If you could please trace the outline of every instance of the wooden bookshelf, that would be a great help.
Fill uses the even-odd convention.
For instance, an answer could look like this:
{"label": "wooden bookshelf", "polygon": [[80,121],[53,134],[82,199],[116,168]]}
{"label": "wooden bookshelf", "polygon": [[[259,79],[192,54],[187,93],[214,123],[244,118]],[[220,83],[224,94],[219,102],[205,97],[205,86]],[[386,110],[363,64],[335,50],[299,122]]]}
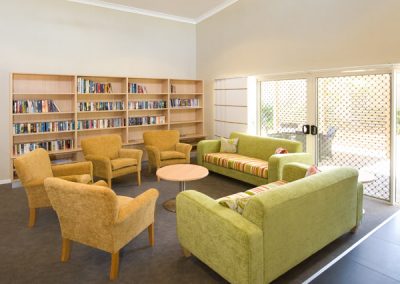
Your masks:
{"label": "wooden bookshelf", "polygon": [[34,74],[12,73],[10,81],[10,134],[11,172],[15,174],[13,167],[13,159],[20,154],[16,149],[17,145],[22,144],[39,143],[46,140],[49,145],[58,143],[48,141],[67,140],[71,142],[71,148],[57,147],[49,151],[51,158],[55,160],[67,158],[73,160],[81,159],[81,153],[80,143],[82,139],[92,136],[103,135],[112,133],[121,135],[124,147],[140,147],[143,143],[143,132],[151,130],[160,130],[177,129],[181,135],[181,140],[195,145],[199,140],[204,139],[203,80],[198,80],[101,76],[72,75]]}

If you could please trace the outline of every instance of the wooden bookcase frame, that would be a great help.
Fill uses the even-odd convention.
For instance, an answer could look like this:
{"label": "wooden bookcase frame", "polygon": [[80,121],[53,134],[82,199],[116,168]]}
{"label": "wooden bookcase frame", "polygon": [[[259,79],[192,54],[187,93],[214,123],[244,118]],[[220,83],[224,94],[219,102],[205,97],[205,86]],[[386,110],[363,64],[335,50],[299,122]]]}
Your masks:
{"label": "wooden bookcase frame", "polygon": [[[204,138],[204,85],[202,80],[155,78],[121,77],[107,76],[39,74],[14,73],[10,75],[10,169],[15,180],[15,172],[13,166],[13,159],[17,156],[14,152],[14,144],[64,139],[73,139],[73,148],[56,151],[49,151],[53,160],[63,159],[67,156],[75,160],[81,159],[80,142],[82,138],[113,133],[121,135],[124,147],[141,148],[143,143],[142,136],[144,131],[160,129],[177,129],[181,134],[181,141],[195,145],[200,140]],[[50,121],[74,121],[74,130],[51,132],[14,134],[14,123],[52,122]],[[13,100],[52,100],[61,112],[33,113],[14,113]],[[96,120],[96,123],[104,123],[99,120],[121,118],[125,124],[121,126],[105,128],[78,129],[78,120]],[[100,109],[104,109],[104,102],[110,103],[123,102],[123,110],[94,110],[80,111],[77,104],[84,103],[99,103]],[[151,108],[129,109],[128,105],[138,102],[164,102],[165,108]],[[155,118],[145,119],[165,123],[155,124],[130,125],[129,118],[141,120],[137,117],[161,117],[165,118]],[[111,83],[111,92],[93,93],[81,92],[83,84],[87,87],[97,88],[98,91],[103,87],[108,89]],[[171,107],[171,99],[185,100],[185,106]],[[136,92],[131,92],[132,84],[136,84]],[[95,83],[105,84],[104,86],[96,85]],[[197,104],[188,106],[189,102]]]}

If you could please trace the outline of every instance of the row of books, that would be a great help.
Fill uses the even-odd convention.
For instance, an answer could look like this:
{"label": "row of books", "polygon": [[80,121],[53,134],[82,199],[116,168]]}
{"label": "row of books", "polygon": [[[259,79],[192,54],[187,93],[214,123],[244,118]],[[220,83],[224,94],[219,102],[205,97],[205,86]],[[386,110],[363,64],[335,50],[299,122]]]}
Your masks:
{"label": "row of books", "polygon": [[131,93],[147,93],[147,89],[145,85],[141,85],[136,83],[128,83],[128,92]]}
{"label": "row of books", "polygon": [[77,125],[78,129],[78,130],[83,129],[91,129],[120,127],[126,126],[125,125],[125,119],[121,118],[110,118],[106,119],[102,119],[84,120],[79,120]]}
{"label": "row of books", "polygon": [[128,121],[128,125],[130,126],[139,125],[148,125],[161,124],[165,124],[166,122],[165,116],[146,116],[144,117],[129,117]]}
{"label": "row of books", "polygon": [[132,110],[133,109],[157,109],[166,108],[167,106],[167,101],[160,100],[162,101],[129,101],[128,104],[128,109]]}
{"label": "row of books", "polygon": [[122,101],[113,101],[95,102],[89,101],[91,102],[78,102],[77,107],[78,111],[97,111],[116,110],[124,110],[124,102]]}
{"label": "row of books", "polygon": [[52,121],[42,122],[20,123],[14,123],[13,126],[13,134],[39,133],[57,132],[74,130],[74,121],[70,120],[66,121]]}
{"label": "row of books", "polygon": [[193,98],[195,99],[185,99],[178,98],[174,99],[170,99],[170,103],[171,107],[198,107],[200,106],[199,99]]}
{"label": "row of books", "polygon": [[37,142],[24,143],[14,144],[13,151],[14,155],[21,155],[32,151],[38,148],[43,148],[48,151],[52,151],[69,150],[73,148],[74,146],[73,139],[60,139],[58,140],[52,140]]}
{"label": "row of books", "polygon": [[13,113],[41,113],[54,112],[58,112],[60,111],[58,107],[53,100],[13,100]]}
{"label": "row of books", "polygon": [[78,93],[112,93],[112,84],[110,83],[100,83],[87,79],[82,78],[78,78],[77,81],[77,89]]}

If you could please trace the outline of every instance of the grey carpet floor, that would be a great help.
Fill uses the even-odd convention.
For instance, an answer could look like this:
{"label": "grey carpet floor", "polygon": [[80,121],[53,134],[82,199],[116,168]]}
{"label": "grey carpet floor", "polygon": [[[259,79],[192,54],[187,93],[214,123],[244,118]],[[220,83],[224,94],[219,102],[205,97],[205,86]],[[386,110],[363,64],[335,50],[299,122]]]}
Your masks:
{"label": "grey carpet floor", "polygon": [[[110,254],[76,243],[72,244],[71,259],[66,263],[60,263],[61,238],[59,226],[56,214],[52,209],[40,209],[38,213],[37,224],[32,230],[27,227],[28,214],[26,197],[23,188],[12,189],[7,186],[0,186],[0,283],[109,283],[108,276],[110,261]],[[194,257],[184,258],[176,236],[176,223],[175,214],[167,211],[161,205],[166,200],[175,197],[178,192],[178,183],[165,181],[157,182],[154,174],[149,176],[144,170],[142,186],[138,187],[134,176],[128,176],[115,180],[113,188],[117,194],[135,197],[149,188],[157,188],[160,193],[156,208],[155,247],[150,247],[148,243],[147,232],[141,234],[121,250],[120,267],[120,274],[117,283],[226,283],[220,276]],[[285,274],[274,282],[278,283],[300,283],[324,266],[398,209],[383,202],[369,198],[365,198],[365,206],[366,213],[363,222],[356,234],[346,234]],[[215,174],[211,174],[206,178],[201,180],[188,183],[187,188],[198,190],[214,198],[220,197],[247,189],[252,186]]]}

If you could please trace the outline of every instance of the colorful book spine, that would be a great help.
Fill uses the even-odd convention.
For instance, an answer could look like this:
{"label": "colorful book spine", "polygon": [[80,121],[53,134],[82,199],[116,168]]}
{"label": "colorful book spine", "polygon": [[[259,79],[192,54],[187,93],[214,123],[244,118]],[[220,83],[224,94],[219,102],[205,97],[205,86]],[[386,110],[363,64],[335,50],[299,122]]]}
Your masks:
{"label": "colorful book spine", "polygon": [[78,111],[101,111],[120,110],[124,110],[124,102],[122,101],[106,101],[96,102],[90,101],[88,102],[78,102],[77,107]]}
{"label": "colorful book spine", "polygon": [[14,135],[21,134],[40,133],[59,132],[68,131],[72,131],[75,129],[74,125],[74,121],[70,120],[68,121],[52,121],[38,122],[14,123],[13,126],[13,133]]}
{"label": "colorful book spine", "polygon": [[78,93],[112,93],[112,84],[108,82],[109,83],[101,83],[97,82],[87,79],[82,78],[78,78],[77,81],[77,89]]}
{"label": "colorful book spine", "polygon": [[77,129],[79,130],[86,129],[99,129],[110,128],[121,127],[125,126],[125,119],[121,118],[108,118],[104,119],[100,119],[84,120],[79,120],[77,125]]}
{"label": "colorful book spine", "polygon": [[54,151],[69,150],[73,148],[74,146],[73,139],[60,139],[56,140],[52,140],[37,142],[24,143],[20,143],[14,144],[13,151],[14,155],[21,155],[32,151],[38,148],[42,148],[48,151]]}
{"label": "colorful book spine", "polygon": [[141,125],[150,125],[161,124],[165,124],[166,122],[165,116],[145,116],[143,117],[129,117],[128,121],[128,125],[130,126]]}
{"label": "colorful book spine", "polygon": [[41,113],[56,112],[60,112],[59,108],[57,106],[54,102],[53,100],[13,100],[13,112],[14,114],[21,113]]}
{"label": "colorful book spine", "polygon": [[144,85],[139,84],[135,83],[128,83],[128,92],[131,93],[147,93],[147,87]]}
{"label": "colorful book spine", "polygon": [[199,99],[193,98],[195,99],[191,99],[173,98],[175,99],[170,99],[170,105],[172,108],[187,107],[200,107],[200,103]]}
{"label": "colorful book spine", "polygon": [[129,110],[144,109],[162,109],[167,107],[167,101],[161,100],[157,101],[129,101],[128,104],[128,108]]}

